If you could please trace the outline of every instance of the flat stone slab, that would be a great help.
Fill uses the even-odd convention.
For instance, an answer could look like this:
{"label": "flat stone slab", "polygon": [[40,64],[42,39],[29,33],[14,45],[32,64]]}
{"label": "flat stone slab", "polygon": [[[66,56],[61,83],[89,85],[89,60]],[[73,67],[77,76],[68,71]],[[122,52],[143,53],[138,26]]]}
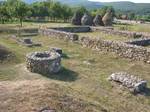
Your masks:
{"label": "flat stone slab", "polygon": [[50,47],[50,51],[60,53],[58,54],[62,55],[62,49],[57,47]]}
{"label": "flat stone slab", "polygon": [[28,47],[39,46],[43,45],[40,43],[34,43],[31,38],[25,38],[21,40],[20,39],[20,43]]}

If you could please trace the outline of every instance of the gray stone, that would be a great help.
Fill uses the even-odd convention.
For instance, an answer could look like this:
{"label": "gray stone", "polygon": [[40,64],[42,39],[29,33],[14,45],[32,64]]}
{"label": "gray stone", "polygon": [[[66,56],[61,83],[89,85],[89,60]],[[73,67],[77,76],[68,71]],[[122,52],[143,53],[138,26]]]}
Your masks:
{"label": "gray stone", "polygon": [[50,52],[56,52],[60,54],[62,57],[62,49],[60,48],[54,47],[50,47]]}
{"label": "gray stone", "polygon": [[121,83],[122,85],[128,87],[126,88],[130,88],[128,89],[133,91],[131,92],[137,93],[141,92],[145,90],[146,87],[147,89],[147,81],[140,79],[142,78],[136,77],[125,72],[117,72],[119,73],[114,73],[110,75],[109,80],[113,80],[113,81]]}
{"label": "gray stone", "polygon": [[26,61],[27,69],[32,72],[37,73],[46,74],[55,73],[59,72],[59,71],[61,68],[61,57],[58,53],[54,52],[50,52],[46,51],[44,52],[35,52],[27,54],[26,59]]}
{"label": "gray stone", "polygon": [[29,38],[24,38],[23,41],[23,43],[28,44],[32,44],[33,43],[31,39]]}

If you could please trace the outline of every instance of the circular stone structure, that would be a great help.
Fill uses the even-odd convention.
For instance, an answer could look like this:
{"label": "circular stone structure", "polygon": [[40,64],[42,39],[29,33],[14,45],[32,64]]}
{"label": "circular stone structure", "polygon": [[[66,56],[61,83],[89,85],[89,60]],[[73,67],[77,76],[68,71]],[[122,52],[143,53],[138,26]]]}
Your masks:
{"label": "circular stone structure", "polygon": [[47,51],[43,52],[35,52],[27,54],[26,58],[26,62],[27,66],[26,64],[28,70],[35,73],[45,74],[56,73],[60,71],[61,67],[61,56],[56,52],[50,52]]}

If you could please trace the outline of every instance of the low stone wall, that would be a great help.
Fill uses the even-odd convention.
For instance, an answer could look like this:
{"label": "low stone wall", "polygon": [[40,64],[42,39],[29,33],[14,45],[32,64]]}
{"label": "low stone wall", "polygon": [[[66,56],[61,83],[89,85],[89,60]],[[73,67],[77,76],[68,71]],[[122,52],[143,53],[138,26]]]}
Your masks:
{"label": "low stone wall", "polygon": [[39,34],[51,37],[56,38],[57,38],[69,41],[77,41],[79,37],[78,36],[77,34],[67,32],[55,30],[53,29],[39,29]]}
{"label": "low stone wall", "polygon": [[112,29],[103,27],[91,27],[91,31],[99,31],[103,32],[107,34],[111,34],[118,35],[131,38],[150,38],[150,33],[138,32],[125,31],[117,30]]}
{"label": "low stone wall", "polygon": [[91,28],[87,26],[80,26],[78,27],[62,27],[50,28],[52,29],[62,31],[75,33],[88,32],[92,31],[91,30]]}
{"label": "low stone wall", "polygon": [[[101,50],[109,52],[113,52],[117,54],[121,57],[128,58],[132,60],[143,61],[149,63],[150,63],[150,49],[140,46],[136,46],[139,45],[147,45],[149,43],[149,40],[144,41],[144,43],[141,39],[141,41],[133,42],[135,43],[130,42],[125,43],[123,42],[112,41],[99,39],[95,39],[87,37],[81,37],[79,40],[79,36],[73,33],[72,33],[61,31],[56,30],[52,29],[40,29],[39,32],[40,34],[55,38],[64,39],[62,40],[67,40],[76,41],[81,44],[85,47],[88,47],[94,49]],[[104,31],[106,30],[113,31],[113,29],[109,28],[108,29],[104,29]],[[131,44],[137,43],[137,45],[133,45]],[[135,35],[131,33],[131,35],[129,36],[131,36]],[[146,42],[148,41],[148,43]]]}
{"label": "low stone wall", "polygon": [[144,38],[146,39],[137,39],[126,42],[127,44],[131,44],[141,46],[149,46],[150,44],[150,39]]}
{"label": "low stone wall", "polygon": [[[0,29],[0,33],[11,33],[15,34],[18,33],[18,28],[14,29],[15,28],[2,28],[4,29]],[[24,28],[20,29],[20,32],[23,33],[38,33],[38,28]]]}
{"label": "low stone wall", "polygon": [[48,52],[35,52],[27,54],[26,59],[26,65],[28,70],[35,73],[39,73],[45,75],[45,74],[56,73],[60,70],[61,66],[61,57],[58,53],[50,52],[46,51]]}
{"label": "low stone wall", "polygon": [[109,78],[108,78],[111,82],[113,79],[113,81],[121,83],[122,85],[130,89],[128,90],[131,90],[131,92],[136,93],[143,92],[147,87],[147,81],[144,80],[140,78],[129,74],[125,72],[117,72],[119,73],[115,73],[111,74]]}
{"label": "low stone wall", "polygon": [[82,37],[80,41],[81,44],[85,47],[91,48],[93,49],[100,50],[108,52],[113,52],[117,54],[121,57],[128,58],[132,60],[143,61],[149,63],[150,63],[150,49],[134,45],[131,45],[126,43],[113,41],[105,40],[98,39],[94,39],[87,37]]}

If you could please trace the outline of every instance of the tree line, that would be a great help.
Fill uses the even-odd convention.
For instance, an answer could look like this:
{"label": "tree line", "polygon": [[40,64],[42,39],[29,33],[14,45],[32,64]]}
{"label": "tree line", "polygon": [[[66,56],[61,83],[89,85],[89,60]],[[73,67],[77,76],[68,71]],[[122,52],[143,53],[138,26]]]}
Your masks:
{"label": "tree line", "polygon": [[57,22],[57,20],[61,20],[64,22],[65,22],[69,21],[75,12],[79,12],[83,15],[85,13],[89,13],[93,16],[94,16],[98,13],[104,15],[107,9],[107,7],[105,7],[101,9],[90,11],[88,11],[85,7],[81,6],[77,7],[71,7],[67,5],[63,4],[60,3],[53,0],[48,0],[39,2],[35,2],[31,4],[28,4],[26,3],[22,0],[8,0],[4,1],[1,1],[0,4],[0,23],[5,24],[3,23],[11,22],[11,23],[15,21],[19,21],[22,27],[22,22],[25,20],[33,20],[30,18],[34,18],[35,21],[35,18],[39,20],[45,18],[43,19],[47,18],[48,22],[49,21]]}
{"label": "tree line", "polygon": [[70,7],[66,5],[62,4],[58,2],[54,2],[53,0],[49,0],[40,2],[35,2],[31,4],[28,4],[21,0],[9,0],[5,1],[1,1],[0,4],[0,22],[4,24],[4,23],[9,21],[12,22],[16,20],[19,20],[21,25],[22,25],[22,23],[25,18],[34,17],[47,17],[52,20],[56,21],[57,19],[61,19],[65,21],[70,18],[73,14],[73,9]]}
{"label": "tree line", "polygon": [[[11,22],[11,23],[16,21],[18,22],[19,20],[21,27],[24,20],[28,20],[31,21],[32,19],[37,21],[38,20],[42,20],[46,18],[47,18],[47,21],[51,21],[56,22],[59,20],[60,20],[63,22],[67,22],[70,20],[74,13],[78,11],[79,12],[83,15],[84,13],[88,13],[92,15],[90,16],[95,16],[98,14],[102,16],[106,13],[108,9],[111,9],[113,12],[113,16],[119,17],[119,13],[116,14],[115,9],[114,11],[113,7],[103,7],[99,9],[91,10],[90,11],[86,9],[86,8],[82,6],[76,7],[71,7],[67,5],[63,4],[60,3],[53,0],[47,0],[39,2],[35,2],[31,4],[28,4],[26,3],[22,0],[8,0],[4,1],[0,1],[0,23],[5,24],[3,23]],[[132,14],[131,14],[131,16],[136,16]],[[134,19],[136,18],[131,17]],[[140,18],[139,16],[138,18]],[[148,16],[147,18],[149,18]]]}

